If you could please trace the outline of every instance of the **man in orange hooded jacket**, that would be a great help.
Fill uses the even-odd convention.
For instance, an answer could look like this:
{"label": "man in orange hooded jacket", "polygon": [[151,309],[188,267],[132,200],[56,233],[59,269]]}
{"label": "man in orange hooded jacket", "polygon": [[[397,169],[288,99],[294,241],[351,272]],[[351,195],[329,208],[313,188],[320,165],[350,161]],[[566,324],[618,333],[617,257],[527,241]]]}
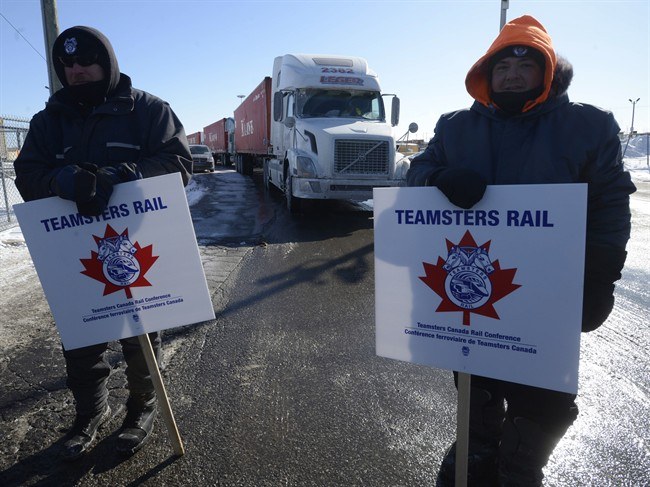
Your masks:
{"label": "man in orange hooded jacket", "polygon": [[[526,15],[507,23],[486,53],[470,69],[466,78],[466,89],[475,100],[471,108],[443,115],[437,123],[434,136],[426,150],[413,160],[406,179],[409,186],[436,186],[457,206],[468,209],[482,199],[487,184],[588,183],[586,249],[582,330],[593,331],[606,320],[614,305],[614,282],[620,278],[626,255],[625,247],[630,235],[629,195],[636,190],[623,166],[617,125],[611,113],[589,105],[569,102],[567,91],[573,75],[572,65],[556,55],[550,37],[542,25],[531,16]],[[576,395],[476,376],[472,376],[470,405],[470,432],[468,477],[469,485],[541,486],[543,477],[542,470],[556,445],[577,417]],[[455,448],[453,444],[442,461],[439,477],[442,481],[453,485],[455,469]]]}

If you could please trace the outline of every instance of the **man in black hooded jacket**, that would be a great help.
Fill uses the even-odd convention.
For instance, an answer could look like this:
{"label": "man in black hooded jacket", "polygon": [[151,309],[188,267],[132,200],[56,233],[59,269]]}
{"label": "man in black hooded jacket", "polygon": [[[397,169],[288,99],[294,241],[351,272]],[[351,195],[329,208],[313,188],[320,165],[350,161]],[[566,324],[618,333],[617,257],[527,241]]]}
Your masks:
{"label": "man in black hooded jacket", "polygon": [[[469,209],[481,200],[487,185],[574,183],[588,183],[585,269],[582,329],[586,332],[596,329],[606,320],[614,305],[614,282],[620,279],[626,255],[625,247],[630,235],[629,195],[635,188],[623,166],[617,125],[611,113],[590,105],[570,102],[566,92],[574,71],[569,63],[556,55],[550,37],[542,25],[531,16],[526,15],[507,23],[486,53],[471,67],[466,78],[466,89],[475,100],[471,108],[443,115],[437,123],[434,136],[424,153],[414,159],[407,175],[408,186],[436,186],[456,206]],[[541,486],[545,466],[554,448],[577,417],[576,395],[473,375],[471,380],[468,471],[468,485]],[[448,485],[454,485],[455,450],[452,445],[442,462],[439,477]]]}
{"label": "man in black hooded jacket", "polygon": [[[67,29],[57,37],[52,50],[52,61],[63,88],[52,96],[44,109],[33,117],[25,142],[15,163],[16,185],[25,201],[55,196],[74,201],[80,214],[90,216],[101,215],[106,209],[115,184],[175,172],[180,173],[185,185],[190,181],[192,164],[184,128],[167,103],[148,93],[132,88],[130,78],[121,72],[110,41],[100,32],[90,27],[78,26]],[[76,417],[63,448],[64,459],[70,460],[78,458],[90,448],[99,427],[110,415],[106,383],[111,369],[104,356],[108,344],[104,343],[72,350],[64,350],[68,385],[75,399]],[[120,340],[127,365],[126,373],[129,390],[127,414],[119,434],[117,448],[122,454],[131,454],[140,449],[150,438],[157,409],[154,389],[138,340],[134,337]],[[159,333],[151,333],[150,337],[156,356],[160,349]]]}

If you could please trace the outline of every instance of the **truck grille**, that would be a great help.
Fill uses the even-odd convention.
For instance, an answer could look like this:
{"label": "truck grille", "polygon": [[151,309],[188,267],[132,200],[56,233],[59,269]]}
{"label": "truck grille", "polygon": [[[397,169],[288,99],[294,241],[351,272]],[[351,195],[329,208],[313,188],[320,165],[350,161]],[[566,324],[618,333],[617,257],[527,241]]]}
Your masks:
{"label": "truck grille", "polygon": [[338,175],[355,175],[388,174],[389,150],[389,146],[387,141],[370,140],[336,140],[335,145],[334,164],[334,173]]}

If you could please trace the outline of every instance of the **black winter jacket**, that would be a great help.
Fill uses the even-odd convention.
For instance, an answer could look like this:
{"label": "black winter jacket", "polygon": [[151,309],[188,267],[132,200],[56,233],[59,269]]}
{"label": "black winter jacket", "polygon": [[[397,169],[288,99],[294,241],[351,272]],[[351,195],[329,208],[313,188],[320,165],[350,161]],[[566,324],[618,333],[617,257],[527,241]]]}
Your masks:
{"label": "black winter jacket", "polygon": [[32,118],[26,140],[14,164],[16,172],[16,185],[25,201],[39,199],[51,196],[50,181],[63,166],[85,162],[103,166],[132,161],[144,178],[175,172],[180,173],[186,186],[191,176],[192,166],[191,156],[183,127],[168,103],[146,92],[132,88],[130,78],[121,73],[119,83],[111,96],[84,118],[66,95],[66,87],[52,96],[44,109]]}
{"label": "black winter jacket", "polygon": [[556,69],[552,93],[547,101],[520,115],[507,116],[493,106],[487,106],[477,101],[470,108],[443,115],[437,123],[434,136],[426,150],[412,161],[406,180],[409,186],[424,186],[445,168],[469,168],[480,173],[490,185],[518,184],[588,183],[587,244],[624,248],[630,234],[629,195],[636,189],[623,167],[618,133],[619,128],[611,113],[590,105],[570,102],[566,92],[572,76],[572,67],[563,59]]}

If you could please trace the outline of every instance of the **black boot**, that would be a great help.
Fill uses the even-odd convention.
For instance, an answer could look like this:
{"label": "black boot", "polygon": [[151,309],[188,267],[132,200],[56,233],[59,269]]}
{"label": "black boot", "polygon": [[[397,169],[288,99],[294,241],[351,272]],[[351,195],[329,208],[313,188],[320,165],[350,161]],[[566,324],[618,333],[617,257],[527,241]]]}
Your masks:
{"label": "black boot", "polygon": [[[471,487],[495,487],[498,485],[497,476],[497,471],[498,445],[482,443],[470,438],[468,448],[467,477],[467,485]],[[453,487],[455,483],[456,453],[456,441],[448,449],[442,462],[438,476],[440,482],[439,485]]]}
{"label": "black boot", "polygon": [[127,455],[132,455],[144,446],[151,438],[151,433],[153,429],[154,420],[157,414],[157,405],[155,393],[147,393],[145,394],[131,394],[127,402],[127,415],[118,436],[117,451],[122,454]]}
{"label": "black boot", "polygon": [[499,452],[499,485],[503,487],[541,487],[544,476],[542,470],[547,463],[553,450],[561,438],[562,434],[552,435],[544,431],[540,425],[523,417],[517,417],[512,420],[508,418],[504,424],[501,446]]}
{"label": "black boot", "polygon": [[64,460],[69,461],[76,460],[89,450],[99,428],[110,416],[110,408],[107,403],[104,408],[98,413],[89,415],[81,414],[77,414],[75,421],[68,434],[69,438],[64,442],[62,455]]}
{"label": "black boot", "polygon": [[[482,487],[489,487],[497,485],[498,459],[499,445],[505,413],[505,406],[502,398],[493,398],[488,390],[472,387],[470,395],[470,414],[467,481],[469,486]],[[442,461],[438,475],[439,483],[445,486],[453,486],[455,482],[456,456],[456,445],[455,441],[447,451]]]}

